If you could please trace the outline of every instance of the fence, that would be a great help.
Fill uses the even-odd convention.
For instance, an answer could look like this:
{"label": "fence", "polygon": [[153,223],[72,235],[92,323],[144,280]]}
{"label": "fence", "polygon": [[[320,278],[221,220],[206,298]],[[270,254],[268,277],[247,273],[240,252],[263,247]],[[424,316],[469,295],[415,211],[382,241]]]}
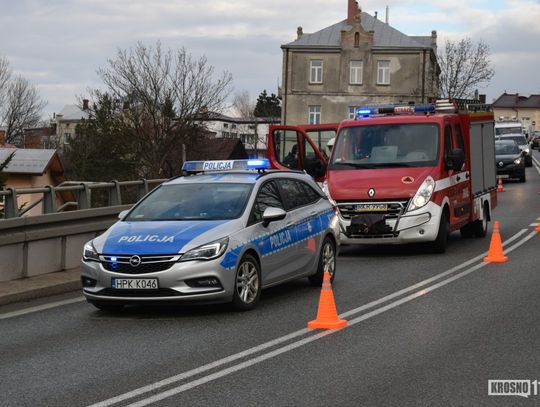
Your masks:
{"label": "fence", "polygon": [[[101,196],[105,197],[98,206],[115,206],[134,202],[141,198],[152,189],[151,186],[155,186],[165,181],[165,179],[157,179],[151,180],[142,179],[130,181],[92,182],[66,182],[56,186],[48,186],[32,188],[6,188],[6,190],[0,190],[0,209],[3,209],[5,219],[16,218],[24,215],[38,205],[42,204],[42,214],[48,214],[80,209],[89,209],[96,206],[96,202],[92,200],[92,191],[101,192]],[[18,198],[23,195],[34,195],[39,193],[42,197],[21,208],[18,203]],[[57,197],[59,193],[74,199],[68,200],[61,205],[57,207]],[[125,199],[127,194],[129,198]]]}

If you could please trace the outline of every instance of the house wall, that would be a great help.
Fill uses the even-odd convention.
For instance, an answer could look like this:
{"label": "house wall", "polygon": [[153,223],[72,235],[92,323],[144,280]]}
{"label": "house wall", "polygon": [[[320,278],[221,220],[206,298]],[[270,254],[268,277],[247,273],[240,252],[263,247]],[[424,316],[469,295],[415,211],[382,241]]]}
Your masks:
{"label": "house wall", "polygon": [[[55,185],[49,169],[42,175],[20,174],[9,174],[6,184],[6,188],[9,187],[17,189],[40,187],[51,185]],[[23,205],[29,205],[32,203],[37,201],[43,197],[43,194],[26,194],[22,195],[18,195],[17,199],[19,208]],[[24,214],[27,216],[33,216],[42,214],[43,210],[43,205],[40,203]],[[64,203],[62,199],[57,196],[56,201],[57,207]]]}

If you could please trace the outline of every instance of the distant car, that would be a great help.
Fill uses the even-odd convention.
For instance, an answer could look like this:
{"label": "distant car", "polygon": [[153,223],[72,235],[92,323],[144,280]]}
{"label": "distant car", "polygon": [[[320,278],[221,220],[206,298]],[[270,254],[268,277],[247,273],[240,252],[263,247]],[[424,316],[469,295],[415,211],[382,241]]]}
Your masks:
{"label": "distant car", "polygon": [[522,182],[526,182],[525,161],[524,154],[515,141],[508,139],[495,140],[496,168],[497,177],[506,178],[517,178]]}
{"label": "distant car", "polygon": [[524,152],[524,157],[526,167],[532,167],[532,156],[529,145],[525,136],[521,134],[504,134],[506,135],[496,136],[496,140],[512,140],[516,142],[521,150]]}
{"label": "distant car", "polygon": [[322,191],[309,175],[299,171],[266,171],[270,163],[266,160],[225,161],[185,162],[183,169],[186,175],[165,182],[140,201],[130,210],[120,214],[120,219],[103,234],[85,244],[82,261],[82,278],[83,292],[87,300],[98,308],[105,310],[118,310],[127,304],[182,302],[231,302],[239,311],[253,308],[259,299],[261,289],[305,276],[314,285],[322,285],[324,271],[328,271],[332,280],[335,276],[337,251],[339,246],[339,228],[336,210]]}
{"label": "distant car", "polygon": [[540,132],[538,131],[536,131],[532,133],[531,138],[531,148],[534,149],[536,149],[535,148],[540,150]]}

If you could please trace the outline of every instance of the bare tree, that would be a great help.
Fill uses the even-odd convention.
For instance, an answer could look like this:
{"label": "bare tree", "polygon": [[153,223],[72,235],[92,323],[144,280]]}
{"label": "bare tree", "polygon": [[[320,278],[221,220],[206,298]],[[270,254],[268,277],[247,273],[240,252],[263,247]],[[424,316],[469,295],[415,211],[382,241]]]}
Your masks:
{"label": "bare tree", "polygon": [[477,87],[487,85],[494,75],[494,71],[491,67],[489,46],[481,40],[475,45],[470,38],[466,38],[456,42],[447,40],[443,49],[438,55],[441,72],[439,80],[440,96],[446,98],[463,98],[472,97]]}
{"label": "bare tree", "polygon": [[23,134],[25,128],[34,127],[40,122],[42,113],[46,103],[40,97],[35,86],[29,83],[25,78],[18,76],[13,80],[9,81],[7,85],[5,101],[1,115],[1,121],[6,129],[6,140],[9,142],[15,142],[19,141]]}
{"label": "bare tree", "polygon": [[6,86],[8,82],[11,77],[11,71],[10,66],[8,60],[4,57],[0,56],[0,100],[3,96],[6,88]]}
{"label": "bare tree", "polygon": [[118,50],[116,58],[108,60],[108,66],[97,71],[107,87],[107,91],[123,108],[122,119],[125,126],[131,130],[132,139],[135,144],[143,176],[152,177],[168,176],[178,158],[182,144],[190,145],[190,136],[200,134],[196,121],[197,115],[201,110],[222,111],[232,83],[232,75],[225,71],[218,78],[214,78],[214,69],[204,56],[196,60],[183,48],[176,50],[163,50],[159,42],[153,47],[138,43],[134,48],[127,50]]}
{"label": "bare tree", "polygon": [[249,150],[257,152],[260,145],[266,146],[266,134],[259,135],[258,123],[259,119],[255,115],[256,100],[251,99],[249,92],[244,90],[234,95],[232,103],[232,107],[236,113],[245,123],[239,126],[242,133],[246,135],[246,139],[245,143],[247,150]]}

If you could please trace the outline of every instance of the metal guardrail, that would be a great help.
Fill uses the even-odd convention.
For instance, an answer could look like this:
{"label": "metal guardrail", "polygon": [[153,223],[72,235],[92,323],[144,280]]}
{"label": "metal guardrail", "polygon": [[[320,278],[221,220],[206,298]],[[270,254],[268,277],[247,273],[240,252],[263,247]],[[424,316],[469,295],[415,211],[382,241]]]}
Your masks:
{"label": "metal guardrail", "polygon": [[[57,186],[48,185],[43,187],[25,188],[18,189],[9,187],[4,190],[0,190],[0,209],[3,205],[4,215],[4,219],[16,218],[22,216],[38,205],[42,203],[42,213],[47,214],[63,212],[70,208],[76,208],[73,210],[92,209],[92,191],[99,190],[105,190],[107,197],[105,207],[123,205],[122,192],[127,187],[136,187],[136,200],[140,199],[156,186],[168,179],[156,179],[150,180],[142,179],[130,181],[92,182],[65,182]],[[31,195],[33,194],[42,194],[41,198],[21,208],[19,207],[17,198],[22,195]],[[57,193],[72,193],[73,201],[68,201],[57,207]]]}

